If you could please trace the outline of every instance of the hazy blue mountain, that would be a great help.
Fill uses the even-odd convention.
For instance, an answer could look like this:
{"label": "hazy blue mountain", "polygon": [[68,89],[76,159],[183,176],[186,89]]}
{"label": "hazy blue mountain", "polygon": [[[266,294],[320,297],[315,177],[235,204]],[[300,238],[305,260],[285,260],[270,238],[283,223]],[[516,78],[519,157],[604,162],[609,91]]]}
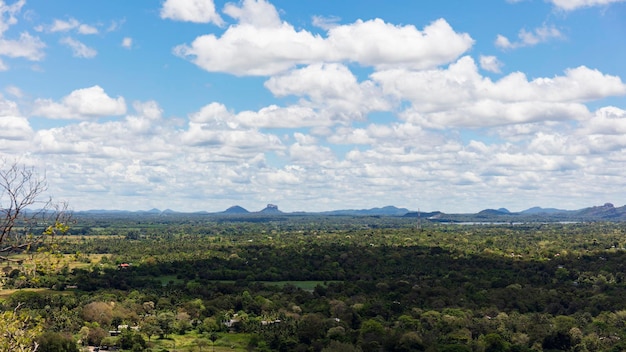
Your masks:
{"label": "hazy blue mountain", "polygon": [[271,204],[267,204],[266,208],[265,208],[259,212],[265,214],[282,214],[283,212],[279,210],[277,205]]}
{"label": "hazy blue mountain", "polygon": [[499,209],[498,210],[494,209],[485,209],[476,214],[478,217],[487,216],[492,216],[507,215],[511,215],[512,213],[505,209],[503,211]]}
{"label": "hazy blue mountain", "polygon": [[626,206],[618,207],[617,208],[611,203],[606,203],[601,206],[596,206],[583,209],[575,212],[575,216],[576,215],[580,217],[596,219],[601,220],[626,220]]}
{"label": "hazy blue mountain", "polygon": [[554,208],[544,208],[536,206],[531,208],[530,208],[520,212],[522,214],[549,214],[563,212],[567,212],[567,210],[558,209]]}
{"label": "hazy blue mountain", "polygon": [[356,209],[338,210],[321,212],[318,214],[329,215],[341,215],[364,216],[403,216],[410,212],[405,208],[398,208],[394,206],[386,206],[381,208],[361,209]]}
{"label": "hazy blue mountain", "polygon": [[221,213],[222,214],[246,214],[250,213],[249,211],[242,207],[238,205],[236,205],[230,207]]}
{"label": "hazy blue mountain", "polygon": [[[408,209],[389,206],[366,209],[350,209],[316,212],[295,212],[285,213],[280,210],[277,205],[269,204],[262,210],[255,212],[250,212],[241,206],[235,205],[222,212],[209,213],[204,211],[191,213],[182,213],[169,209],[163,211],[156,209],[137,211],[111,210],[92,210],[75,212],[76,214],[114,216],[156,216],[170,214],[192,214],[209,216],[230,215],[240,215],[242,219],[261,215],[270,217],[276,215],[311,216],[321,215],[326,216],[380,216],[421,217],[424,221],[443,222],[537,222],[572,221],[626,221],[626,206],[616,207],[609,202],[599,206],[594,206],[576,210],[564,210],[553,208],[543,208],[536,206],[520,212],[510,212],[507,208],[485,209],[477,213],[463,213],[449,214],[438,211],[426,212],[409,211]],[[26,210],[26,212],[33,212],[36,210]]]}

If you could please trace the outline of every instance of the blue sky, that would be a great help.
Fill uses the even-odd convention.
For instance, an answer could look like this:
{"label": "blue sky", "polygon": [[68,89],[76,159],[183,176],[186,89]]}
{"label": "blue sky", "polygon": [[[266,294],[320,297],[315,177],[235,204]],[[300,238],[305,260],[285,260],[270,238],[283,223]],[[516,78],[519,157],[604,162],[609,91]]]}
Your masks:
{"label": "blue sky", "polygon": [[349,0],[336,1],[194,0],[138,1],[0,0],[0,158],[9,163],[19,161],[45,173],[51,197],[69,202],[73,209],[172,209],[182,211],[221,211],[235,204],[256,211],[273,202],[283,211],[313,211],[393,205],[414,209],[465,212],[504,207],[516,212],[535,206],[575,209],[610,202],[623,206],[626,193],[626,7],[626,0],[581,0],[399,1]]}

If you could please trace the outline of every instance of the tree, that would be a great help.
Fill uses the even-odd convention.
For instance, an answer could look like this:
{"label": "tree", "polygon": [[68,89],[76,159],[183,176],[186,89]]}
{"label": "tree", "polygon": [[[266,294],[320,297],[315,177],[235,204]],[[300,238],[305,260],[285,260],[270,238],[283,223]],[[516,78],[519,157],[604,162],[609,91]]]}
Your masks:
{"label": "tree", "polygon": [[195,345],[198,347],[200,352],[202,352],[204,348],[209,346],[208,342],[206,339],[198,338],[194,340]]}
{"label": "tree", "polygon": [[504,352],[510,350],[510,344],[505,340],[499,334],[495,333],[490,333],[484,336],[485,348],[485,352]]}
{"label": "tree", "polygon": [[349,343],[342,342],[336,341],[331,341],[328,346],[322,349],[322,352],[361,352],[361,349]]}
{"label": "tree", "polygon": [[[47,238],[68,232],[69,214],[66,203],[53,203],[51,198],[42,199],[48,187],[45,177],[39,175],[34,168],[21,165],[17,162],[9,163],[5,160],[0,160],[0,260],[19,262],[19,260],[9,258],[10,254],[26,251],[43,242]],[[34,232],[38,227],[42,231]],[[37,209],[29,209],[35,205]]]}
{"label": "tree", "polygon": [[76,343],[70,335],[54,332],[46,332],[38,337],[39,349],[36,351],[41,352],[80,352],[76,344]]}
{"label": "tree", "polygon": [[118,340],[119,347],[123,349],[129,350],[136,350],[143,351],[146,346],[146,342],[140,334],[135,332],[130,329],[126,329],[122,331],[122,332]]}
{"label": "tree", "polygon": [[382,350],[383,340],[385,336],[385,331],[383,325],[379,322],[373,319],[369,319],[371,320],[364,321],[361,326],[360,333],[360,338],[361,348],[366,352],[372,352]]}
{"label": "tree", "polygon": [[156,318],[157,318],[158,325],[161,330],[161,338],[166,337],[174,331],[174,327],[175,315],[173,312],[166,311],[158,314]]}
{"label": "tree", "polygon": [[163,331],[160,326],[159,322],[155,316],[149,316],[144,319],[144,320],[141,326],[141,331],[147,335],[149,341],[150,341],[152,336],[155,335],[163,335]]}
{"label": "tree", "polygon": [[97,322],[101,326],[110,326],[113,318],[112,313],[112,308],[110,304],[105,302],[98,301],[92,302],[84,306],[82,314],[84,320],[91,322]]}
{"label": "tree", "polygon": [[310,345],[315,340],[322,338],[324,334],[327,330],[324,325],[324,321],[322,316],[318,314],[305,314],[301,319],[298,324],[298,328],[297,333],[299,340],[303,343]]}
{"label": "tree", "polygon": [[173,323],[173,329],[177,331],[178,334],[184,335],[187,331],[191,329],[192,326],[189,314],[185,312],[180,312],[175,315],[175,320]]}
{"label": "tree", "polygon": [[89,329],[87,333],[86,341],[88,345],[97,346],[101,345],[101,341],[109,335],[108,331],[104,330],[103,328],[99,327],[97,323],[94,323],[95,326],[87,329]]}
{"label": "tree", "polygon": [[[16,162],[10,163],[0,158],[0,260],[8,262],[21,263],[20,259],[9,258],[11,254],[27,251],[42,243],[47,238],[63,234],[68,231],[69,214],[66,203],[56,204],[51,199],[43,200],[43,194],[47,189],[47,183],[44,177],[35,172],[34,168],[21,165]],[[39,345],[35,338],[41,333],[42,327],[40,321],[18,311],[22,302],[18,302],[14,310],[2,313],[0,317],[0,351],[36,351]],[[37,209],[30,209],[31,205]]]}
{"label": "tree", "polygon": [[32,318],[27,314],[19,312],[19,305],[12,311],[7,311],[0,314],[0,351],[33,352],[37,350],[39,345],[35,338],[44,330],[41,321]]}
{"label": "tree", "polygon": [[215,343],[219,338],[218,334],[216,332],[212,332],[209,337],[212,343],[212,350],[215,351]]}

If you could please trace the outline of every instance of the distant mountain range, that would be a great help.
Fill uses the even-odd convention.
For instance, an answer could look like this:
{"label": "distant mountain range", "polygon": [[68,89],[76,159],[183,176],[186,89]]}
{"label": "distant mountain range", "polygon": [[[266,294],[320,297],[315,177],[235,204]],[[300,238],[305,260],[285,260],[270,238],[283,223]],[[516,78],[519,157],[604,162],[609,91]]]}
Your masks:
{"label": "distant mountain range", "polygon": [[328,216],[381,216],[404,217],[418,217],[426,221],[439,222],[544,222],[567,221],[626,221],[626,206],[616,207],[610,203],[606,203],[600,206],[594,206],[577,210],[566,210],[551,208],[534,207],[518,212],[511,212],[505,208],[483,210],[477,213],[465,213],[449,214],[438,211],[428,212],[418,212],[392,206],[386,206],[381,208],[337,210],[318,212],[282,212],[277,205],[269,204],[260,211],[252,212],[238,205],[233,206],[221,212],[206,212],[182,213],[167,209],[162,211],[158,209],[152,209],[145,211],[103,210],[76,211],[77,214],[94,215],[155,215],[162,216],[172,214],[197,214],[211,216],[235,216],[239,217],[258,216],[296,215],[305,216],[309,215]]}
{"label": "distant mountain range", "polygon": [[577,210],[566,210],[550,208],[533,207],[520,212],[511,212],[504,208],[496,209],[486,209],[474,214],[449,214],[439,213],[429,216],[412,212],[405,215],[416,217],[420,215],[431,221],[448,222],[555,222],[559,221],[563,222],[574,221],[626,221],[626,206],[616,207],[610,203],[605,203],[604,205],[585,208]]}

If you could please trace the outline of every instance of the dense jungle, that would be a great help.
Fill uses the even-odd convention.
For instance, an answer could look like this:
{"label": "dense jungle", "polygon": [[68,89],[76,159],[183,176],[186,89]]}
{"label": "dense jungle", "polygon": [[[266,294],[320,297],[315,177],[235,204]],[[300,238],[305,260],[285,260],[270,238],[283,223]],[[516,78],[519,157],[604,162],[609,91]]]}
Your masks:
{"label": "dense jungle", "polygon": [[70,231],[13,257],[20,259],[2,264],[0,298],[5,352],[10,339],[30,338],[44,351],[120,350],[125,351],[501,351],[626,351],[626,224],[620,222],[485,224],[444,224],[392,216],[210,216],[199,214],[124,215],[76,215]]}

